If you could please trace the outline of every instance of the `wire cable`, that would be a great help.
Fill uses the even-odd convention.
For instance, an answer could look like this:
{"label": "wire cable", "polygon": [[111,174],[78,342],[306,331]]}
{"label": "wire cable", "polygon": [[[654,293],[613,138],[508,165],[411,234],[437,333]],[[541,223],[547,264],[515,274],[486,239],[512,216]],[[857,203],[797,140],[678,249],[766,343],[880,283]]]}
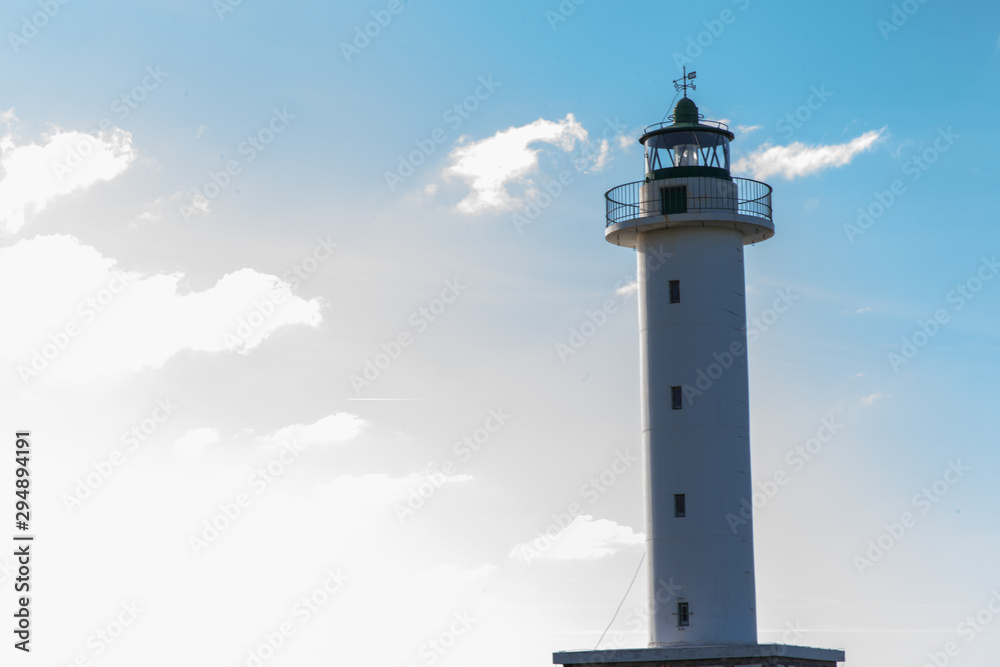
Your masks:
{"label": "wire cable", "polygon": [[624,603],[627,598],[632,587],[633,586],[645,558],[646,553],[644,552],[628,587],[611,620],[599,639],[595,647],[597,651],[601,643],[614,622]]}
{"label": "wire cable", "polygon": [[669,106],[667,111],[661,120],[661,123],[665,121],[667,117],[671,112],[674,108],[674,104],[676,101],[678,94],[679,96],[679,90],[675,95]]}

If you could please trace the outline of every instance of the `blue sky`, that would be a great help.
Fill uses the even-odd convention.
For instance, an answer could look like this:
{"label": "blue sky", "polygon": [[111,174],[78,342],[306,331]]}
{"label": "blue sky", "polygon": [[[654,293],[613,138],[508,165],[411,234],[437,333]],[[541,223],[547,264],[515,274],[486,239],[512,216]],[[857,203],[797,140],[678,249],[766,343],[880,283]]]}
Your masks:
{"label": "blue sky", "polygon": [[[995,396],[1000,354],[995,110],[1000,106],[1000,9],[929,1],[813,3],[709,2],[297,3],[218,1],[14,2],[4,5],[0,54],[0,302],[8,316],[0,347],[4,431],[32,430],[33,529],[37,536],[34,658],[48,664],[311,664],[371,659],[390,666],[550,664],[552,651],[596,646],[644,552],[634,254],[603,241],[604,191],[644,177],[640,131],[667,116],[682,65],[699,72],[693,97],[703,114],[733,127],[734,173],[772,185],[776,237],[746,250],[748,315],[762,322],[749,348],[758,608],[761,641],[844,648],[852,665],[923,664],[944,651],[954,665],[983,665],[1000,647],[1000,597]],[[601,646],[645,646],[645,571],[641,571]],[[14,604],[9,556],[0,558],[4,605]],[[581,329],[594,332],[572,354],[564,351]]]}

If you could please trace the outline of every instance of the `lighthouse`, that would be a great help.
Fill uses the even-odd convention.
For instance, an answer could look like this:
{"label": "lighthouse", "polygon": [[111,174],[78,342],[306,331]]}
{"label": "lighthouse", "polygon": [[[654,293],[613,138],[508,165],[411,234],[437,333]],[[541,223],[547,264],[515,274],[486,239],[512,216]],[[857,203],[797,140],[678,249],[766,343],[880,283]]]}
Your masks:
{"label": "lighthouse", "polygon": [[688,94],[694,87],[695,72],[685,73],[674,85],[682,95],[668,121],[647,127],[638,141],[644,146],[645,178],[607,191],[605,239],[616,246],[633,249],[637,257],[640,351],[641,432],[645,469],[646,535],[650,642],[647,647],[554,653],[555,664],[631,667],[661,665],[832,667],[844,659],[843,651],[774,644],[758,644],[752,519],[730,520],[752,496],[750,446],[744,247],[774,236],[770,185],[730,174],[730,144],[736,137],[724,123],[705,120]]}

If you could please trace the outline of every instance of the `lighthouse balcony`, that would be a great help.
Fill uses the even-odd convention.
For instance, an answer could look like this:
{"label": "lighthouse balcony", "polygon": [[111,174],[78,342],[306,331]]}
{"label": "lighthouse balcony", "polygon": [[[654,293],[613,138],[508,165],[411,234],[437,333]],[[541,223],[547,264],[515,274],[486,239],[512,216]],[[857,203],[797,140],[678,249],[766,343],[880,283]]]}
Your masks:
{"label": "lighthouse balcony", "polygon": [[618,186],[606,192],[606,237],[609,242],[634,248],[636,234],[657,229],[679,227],[724,227],[738,230],[744,235],[744,243],[752,243],[770,238],[774,233],[771,203],[771,187],[765,183],[745,178],[720,179],[713,176],[690,176],[638,181]]}

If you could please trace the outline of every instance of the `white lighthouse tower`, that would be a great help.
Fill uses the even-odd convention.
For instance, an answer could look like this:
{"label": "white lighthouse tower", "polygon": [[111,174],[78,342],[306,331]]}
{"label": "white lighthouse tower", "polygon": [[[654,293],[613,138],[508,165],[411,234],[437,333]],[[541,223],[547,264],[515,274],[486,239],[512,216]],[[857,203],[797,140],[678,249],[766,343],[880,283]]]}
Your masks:
{"label": "white lighthouse tower", "polygon": [[750,456],[744,246],[773,237],[770,185],[730,175],[730,143],[735,137],[725,124],[704,120],[687,94],[696,73],[686,73],[674,84],[684,95],[673,110],[672,122],[649,126],[639,140],[645,148],[645,179],[608,190],[606,241],[636,250],[638,265],[642,442],[646,469],[646,528],[649,592],[650,643],[648,648],[561,652],[554,655],[555,664],[631,667],[661,665],[832,667],[844,659],[843,651],[757,643],[752,522],[735,525],[728,520],[752,494]]}

